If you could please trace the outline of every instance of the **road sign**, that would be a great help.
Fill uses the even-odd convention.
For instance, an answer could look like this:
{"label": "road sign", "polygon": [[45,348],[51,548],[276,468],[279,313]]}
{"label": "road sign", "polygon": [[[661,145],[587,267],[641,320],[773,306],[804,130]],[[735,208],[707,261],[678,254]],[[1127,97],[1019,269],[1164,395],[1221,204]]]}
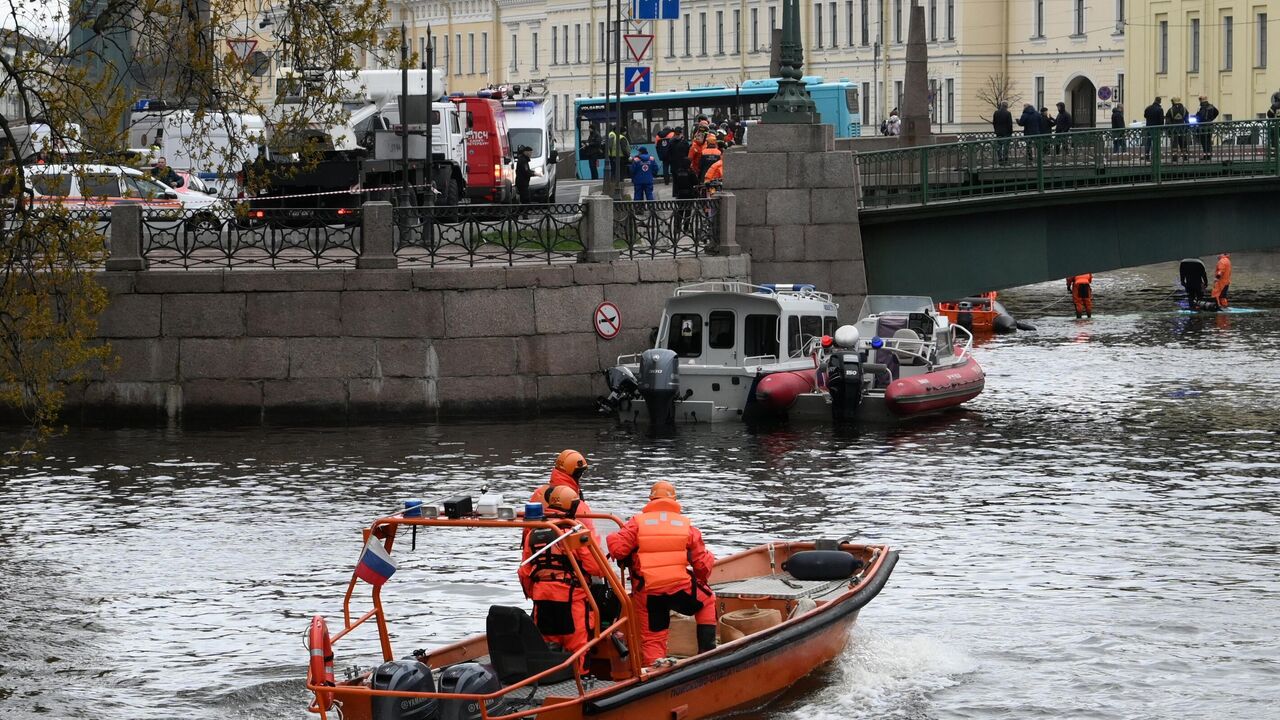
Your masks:
{"label": "road sign", "polygon": [[1103,86],[1098,88],[1097,93],[1098,99],[1105,102],[1111,99],[1113,95],[1112,89],[1108,86]]}
{"label": "road sign", "polygon": [[617,307],[612,302],[604,301],[597,306],[594,313],[594,327],[600,337],[607,340],[612,339],[618,335],[621,328],[620,313]]}
{"label": "road sign", "polygon": [[244,62],[256,48],[258,40],[251,38],[227,38],[226,42],[228,46],[239,61]]}
{"label": "road sign", "polygon": [[654,39],[654,35],[646,35],[628,34],[623,36],[624,41],[634,61],[639,62],[643,62],[651,46]]}
{"label": "road sign", "polygon": [[632,7],[632,18],[646,20],[677,20],[680,16],[680,5],[679,0],[633,0]]}
{"label": "road sign", "polygon": [[647,93],[651,91],[651,77],[650,68],[646,66],[635,66],[625,68],[624,72],[625,92],[630,94],[637,93]]}

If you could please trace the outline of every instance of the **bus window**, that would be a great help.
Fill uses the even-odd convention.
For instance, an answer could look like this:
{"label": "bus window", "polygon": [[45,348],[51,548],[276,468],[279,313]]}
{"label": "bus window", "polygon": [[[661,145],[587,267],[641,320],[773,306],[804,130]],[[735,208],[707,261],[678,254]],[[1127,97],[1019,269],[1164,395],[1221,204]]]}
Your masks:
{"label": "bus window", "polygon": [[630,110],[625,112],[624,116],[627,118],[626,131],[628,141],[634,146],[641,144],[647,144],[652,142],[647,133],[648,124],[646,122],[644,110]]}
{"label": "bus window", "polygon": [[695,313],[672,314],[668,328],[668,348],[674,351],[679,357],[692,358],[700,357],[702,349],[702,319],[700,315]]}
{"label": "bus window", "polygon": [[859,112],[860,108],[859,91],[856,86],[851,86],[845,90],[846,106],[849,112],[855,114]]}
{"label": "bus window", "polygon": [[777,357],[779,352],[778,329],[778,319],[777,315],[749,314],[744,319],[744,338],[743,351],[744,357]]}

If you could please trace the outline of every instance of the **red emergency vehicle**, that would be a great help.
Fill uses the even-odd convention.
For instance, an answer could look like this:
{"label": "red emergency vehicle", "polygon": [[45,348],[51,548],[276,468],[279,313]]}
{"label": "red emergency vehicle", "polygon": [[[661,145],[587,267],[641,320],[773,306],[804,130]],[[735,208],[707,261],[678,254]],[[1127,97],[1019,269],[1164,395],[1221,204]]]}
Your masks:
{"label": "red emergency vehicle", "polygon": [[515,202],[517,198],[514,182],[513,152],[509,144],[507,127],[504,110],[501,103],[487,92],[483,91],[475,96],[454,95],[449,99],[461,106],[468,116],[466,137],[467,157],[467,195],[472,203],[506,203]]}

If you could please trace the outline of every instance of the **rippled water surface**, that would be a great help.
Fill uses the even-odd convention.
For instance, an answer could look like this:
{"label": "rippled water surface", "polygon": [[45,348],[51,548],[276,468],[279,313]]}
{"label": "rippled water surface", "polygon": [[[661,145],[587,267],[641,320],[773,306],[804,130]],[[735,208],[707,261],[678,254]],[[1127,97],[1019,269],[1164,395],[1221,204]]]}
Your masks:
{"label": "rippled water surface", "polygon": [[[1005,293],[1003,300],[1040,330],[987,342],[975,352],[988,371],[988,390],[964,412],[907,428],[841,432],[818,426],[749,430],[740,426],[686,428],[673,438],[653,439],[593,417],[441,425],[228,431],[74,430],[48,447],[46,461],[0,470],[0,716],[143,720],[177,718],[305,718],[303,635],[310,614],[337,615],[363,525],[404,498],[475,492],[485,483],[519,498],[544,479],[555,452],[570,445],[586,452],[593,464],[586,491],[595,508],[631,514],[654,479],[671,479],[717,554],[767,540],[853,533],[903,549],[889,586],[861,615],[847,654],[753,718],[1280,718],[1280,501],[1280,341],[1280,255],[1236,257],[1236,305],[1260,311],[1212,317],[1175,312],[1169,265],[1108,274],[1096,280],[1098,314],[1091,322],[1070,319],[1060,282]],[[481,629],[487,604],[521,600],[514,578],[515,543],[508,535],[420,533],[415,554],[398,544],[402,569],[383,594],[395,621],[396,653],[452,641]],[[339,666],[374,663],[375,638],[358,633],[339,645]]]}

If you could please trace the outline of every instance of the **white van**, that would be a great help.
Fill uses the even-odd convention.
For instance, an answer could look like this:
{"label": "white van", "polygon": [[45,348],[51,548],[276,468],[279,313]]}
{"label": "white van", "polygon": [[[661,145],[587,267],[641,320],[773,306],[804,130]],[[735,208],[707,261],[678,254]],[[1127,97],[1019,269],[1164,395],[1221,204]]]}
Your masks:
{"label": "white van", "polygon": [[502,103],[505,113],[509,143],[512,153],[517,154],[520,146],[527,146],[533,149],[530,167],[534,174],[530,181],[530,196],[537,202],[555,203],[557,181],[558,150],[553,132],[553,112],[550,104],[545,97],[528,97],[513,99],[504,99]]}
{"label": "white van", "polygon": [[[129,148],[152,148],[152,161],[163,156],[174,170],[194,172],[222,197],[235,197],[238,191],[236,178],[245,165],[257,156],[258,147],[264,143],[266,123],[260,116],[237,113],[207,113],[196,128],[194,113],[186,110],[146,110],[133,112],[128,136]],[[200,142],[193,142],[192,137],[199,130]]]}

